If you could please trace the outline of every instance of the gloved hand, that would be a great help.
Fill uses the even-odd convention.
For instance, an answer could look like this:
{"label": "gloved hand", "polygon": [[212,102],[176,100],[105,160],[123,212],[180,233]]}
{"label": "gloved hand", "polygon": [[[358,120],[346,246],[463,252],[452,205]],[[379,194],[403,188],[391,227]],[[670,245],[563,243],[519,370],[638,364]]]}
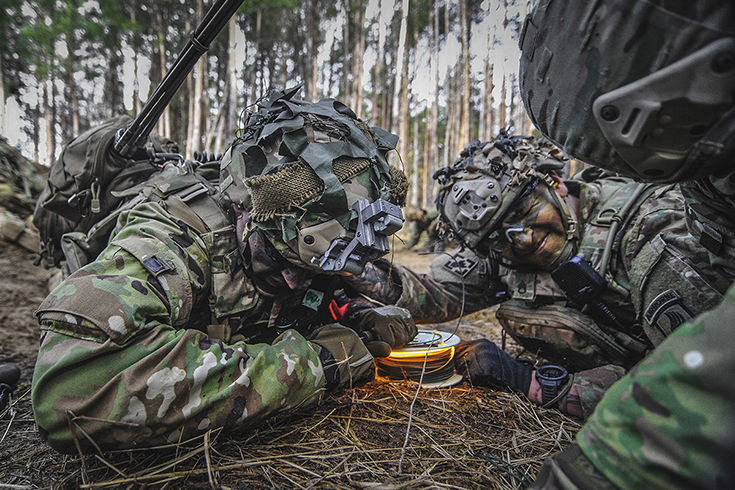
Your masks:
{"label": "gloved hand", "polygon": [[12,394],[14,386],[18,381],[21,373],[20,370],[17,366],[10,364],[0,365],[0,411],[5,409],[5,408],[10,401],[10,395]]}
{"label": "gloved hand", "polygon": [[21,372],[19,368],[12,364],[2,364],[0,367],[0,382],[9,385],[15,385],[18,381],[20,377]]}
{"label": "gloved hand", "polygon": [[367,308],[357,311],[351,318],[350,327],[357,331],[372,355],[376,357],[387,357],[390,353],[392,348],[400,348],[409,343],[418,333],[417,327],[408,310],[395,306],[383,306],[374,308]]}
{"label": "gloved hand", "polygon": [[330,324],[316,330],[306,338],[317,347],[326,379],[325,386],[326,390],[355,387],[371,381],[375,378],[375,364],[372,356],[354,330],[335,324]]}
{"label": "gloved hand", "polygon": [[198,162],[202,163],[206,163],[214,161],[221,160],[222,154],[216,155],[210,152],[197,150],[193,152],[193,159]]}
{"label": "gloved hand", "polygon": [[492,342],[486,339],[462,342],[455,348],[455,367],[459,373],[470,379],[474,385],[485,386],[497,389],[508,389],[523,395],[528,395],[533,367],[529,364],[524,363],[512,358],[509,354],[499,348]]}

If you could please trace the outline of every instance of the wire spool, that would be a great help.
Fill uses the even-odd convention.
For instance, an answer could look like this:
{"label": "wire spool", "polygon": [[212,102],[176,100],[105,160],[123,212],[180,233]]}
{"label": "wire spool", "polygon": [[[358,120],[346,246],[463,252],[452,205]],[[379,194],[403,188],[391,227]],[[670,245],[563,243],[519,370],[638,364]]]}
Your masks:
{"label": "wire spool", "polygon": [[459,337],[452,333],[428,330],[419,330],[417,336],[407,345],[403,348],[393,350],[387,358],[376,358],[377,376],[393,380],[407,380],[420,383],[423,388],[438,388],[452,386],[458,383],[463,379],[461,375],[455,372],[453,359],[456,345],[460,342]]}

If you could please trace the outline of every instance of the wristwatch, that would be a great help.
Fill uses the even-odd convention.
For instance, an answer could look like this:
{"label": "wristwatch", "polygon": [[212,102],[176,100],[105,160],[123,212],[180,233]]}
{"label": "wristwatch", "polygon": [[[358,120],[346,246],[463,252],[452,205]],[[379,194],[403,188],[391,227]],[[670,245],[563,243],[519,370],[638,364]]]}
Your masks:
{"label": "wristwatch", "polygon": [[545,405],[554,399],[558,395],[560,388],[568,379],[568,373],[566,369],[560,366],[554,365],[546,365],[538,368],[535,375],[536,379],[542,387],[542,404]]}

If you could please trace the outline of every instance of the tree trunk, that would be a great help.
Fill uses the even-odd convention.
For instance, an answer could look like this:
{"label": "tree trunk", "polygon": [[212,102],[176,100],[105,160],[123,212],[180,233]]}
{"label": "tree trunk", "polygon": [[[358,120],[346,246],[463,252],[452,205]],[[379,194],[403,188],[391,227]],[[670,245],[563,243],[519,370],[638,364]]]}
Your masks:
{"label": "tree trunk", "polygon": [[342,63],[343,70],[342,72],[341,97],[346,105],[351,106],[349,77],[350,73],[350,35],[351,13],[351,0],[343,0],[343,7],[345,11],[345,22],[343,28]]}
{"label": "tree trunk", "polygon": [[[434,2],[433,10],[432,29],[432,47],[431,68],[433,87],[433,99],[431,103],[430,115],[427,119],[427,127],[429,147],[427,153],[429,157],[428,162],[427,180],[430,182],[434,172],[438,169],[439,165],[438,115],[439,97],[439,72],[438,68],[439,60],[439,15],[438,2]],[[427,191],[424,197],[424,204],[428,209],[434,196]]]}
{"label": "tree trunk", "polygon": [[420,168],[419,163],[420,159],[419,152],[419,119],[417,116],[413,122],[413,146],[411,167],[410,204],[415,207],[419,206],[421,195],[421,190],[419,186],[420,178]]}
{"label": "tree trunk", "polygon": [[46,164],[49,165],[53,162],[55,154],[55,140],[54,136],[55,132],[54,113],[54,85],[51,73],[53,72],[50,68],[45,82],[44,105],[44,110],[46,130],[46,148],[47,152],[46,157]]}
{"label": "tree trunk", "polygon": [[[381,122],[381,127],[393,129],[393,95],[396,80],[395,71],[385,69],[383,76],[382,111]],[[389,49],[384,50],[383,54],[382,65],[385,67],[396,66],[397,48],[398,44],[395,39],[395,36],[391,36],[390,40]],[[390,56],[390,65],[388,62],[388,56]]]}
{"label": "tree trunk", "polygon": [[[193,104],[193,109],[191,122],[192,128],[192,138],[187,144],[187,150],[186,155],[190,158],[193,152],[199,150],[207,150],[202,141],[203,129],[202,124],[204,108],[206,101],[206,87],[205,83],[206,73],[207,57],[206,53],[196,62],[194,73],[194,93],[192,94]],[[204,11],[203,0],[197,0],[197,17],[200,21],[204,15]]]}
{"label": "tree trunk", "polygon": [[[139,114],[142,108],[142,103],[140,95],[139,72],[139,56],[137,40],[137,33],[134,31],[132,40],[133,58],[134,77],[133,84],[133,116]],[[131,9],[130,17],[131,23],[135,29],[137,22],[136,13],[136,9]]]}
{"label": "tree trunk", "polygon": [[363,117],[363,96],[362,84],[365,44],[366,43],[365,34],[367,29],[366,20],[366,16],[367,0],[357,0],[355,7],[356,9],[354,23],[355,23],[354,44],[352,59],[352,87],[351,106],[359,119]]}
{"label": "tree trunk", "polygon": [[396,72],[397,78],[395,88],[395,94],[394,98],[397,102],[397,126],[399,139],[398,146],[399,155],[404,156],[407,149],[408,127],[407,85],[408,65],[407,33],[408,29],[409,0],[402,0],[402,13],[398,46]]}
{"label": "tree trunk", "polygon": [[251,70],[251,90],[249,103],[252,104],[258,99],[258,95],[257,90],[263,77],[258,75],[258,70],[262,69],[261,62],[260,51],[262,19],[262,12],[259,8],[256,13],[255,37],[254,42],[255,47],[254,52],[254,61]]}
{"label": "tree trunk", "polygon": [[454,122],[455,107],[453,86],[454,86],[451,69],[447,72],[445,85],[446,93],[446,122],[444,140],[443,163],[444,166],[448,166],[451,164],[453,157],[453,139],[452,134]]}
{"label": "tree trunk", "polygon": [[507,109],[506,103],[507,91],[507,86],[506,81],[507,75],[504,71],[503,76],[501,90],[501,99],[499,109],[499,121],[500,129],[505,129],[507,126],[507,117],[506,113]]}
{"label": "tree trunk", "polygon": [[482,112],[480,121],[479,140],[486,141],[491,139],[493,135],[493,88],[493,74],[494,66],[490,59],[493,43],[493,28],[487,20],[492,18],[491,9],[494,2],[488,2],[485,14],[488,25],[486,43],[486,52],[484,62],[484,74],[485,78],[482,88]]}
{"label": "tree trunk", "polygon": [[308,101],[317,101],[318,52],[320,33],[320,10],[318,4],[318,0],[306,0],[304,9],[306,13],[305,19],[306,31],[306,62],[305,85],[305,96]]}
{"label": "tree trunk", "polygon": [[[227,67],[228,87],[228,92],[227,117],[225,117],[225,128],[222,134],[217,135],[228,142],[233,141],[236,133],[238,121],[238,67],[236,63],[236,55],[238,47],[237,38],[238,30],[237,13],[230,19],[228,30],[229,34],[228,39],[228,63]],[[221,139],[216,148],[224,148]]]}
{"label": "tree trunk", "polygon": [[5,84],[4,82],[2,58],[0,55],[0,135],[7,135],[6,124],[5,93],[4,86]]}
{"label": "tree trunk", "polygon": [[383,0],[378,0],[378,20],[377,24],[378,32],[376,50],[376,61],[373,67],[373,78],[371,104],[371,121],[373,125],[381,126],[382,120],[379,104],[380,99],[378,94],[384,92],[385,88],[381,74],[382,68],[383,47],[385,42],[385,33],[386,33],[383,9]]}
{"label": "tree trunk", "polygon": [[480,140],[487,141],[493,137],[494,130],[493,103],[493,97],[492,93],[493,89],[493,74],[494,68],[490,61],[489,56],[487,56],[485,60],[485,81],[483,85],[482,108],[482,130],[480,134]]}
{"label": "tree trunk", "polygon": [[[159,82],[163,80],[167,72],[166,63],[166,56],[165,35],[166,31],[161,8],[158,8],[156,14],[156,20],[158,32],[159,33],[158,40],[159,68],[160,71]],[[157,126],[158,133],[164,135],[171,135],[171,130],[170,109],[168,106],[164,111],[162,116]],[[186,30],[189,31],[190,27]]]}
{"label": "tree trunk", "polygon": [[[33,110],[33,161],[44,163],[40,159],[40,137],[39,133],[40,119],[40,109],[41,105],[40,100],[43,100],[43,90],[44,89],[40,88],[41,94],[36,95],[40,95]],[[46,165],[50,165],[49,161]]]}
{"label": "tree trunk", "polygon": [[462,65],[461,78],[462,83],[461,98],[461,115],[459,131],[459,142],[460,148],[470,142],[470,121],[471,119],[470,106],[470,35],[469,22],[467,8],[467,0],[459,0],[460,21],[461,35],[460,34],[462,54],[461,61]]}
{"label": "tree trunk", "polygon": [[429,108],[427,107],[423,112],[425,120],[424,137],[422,155],[423,155],[422,164],[422,180],[421,207],[427,210],[430,206],[430,202],[431,194],[430,190],[433,172],[431,162],[431,136],[430,125],[432,122],[430,121]]}
{"label": "tree trunk", "polygon": [[[446,114],[443,156],[443,165],[447,166],[451,164],[453,158],[452,137],[453,125],[455,109],[454,96],[453,68],[451,67],[447,70],[445,88]],[[451,31],[450,14],[451,0],[445,0],[444,30],[447,42]]]}

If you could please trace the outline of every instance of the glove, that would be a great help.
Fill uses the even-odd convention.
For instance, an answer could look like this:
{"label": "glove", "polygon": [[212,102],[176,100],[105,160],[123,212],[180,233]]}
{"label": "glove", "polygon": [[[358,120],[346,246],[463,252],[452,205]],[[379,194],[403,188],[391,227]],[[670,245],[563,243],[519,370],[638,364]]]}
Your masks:
{"label": "glove", "polygon": [[366,308],[356,312],[350,322],[350,327],[357,331],[372,355],[376,357],[387,357],[390,353],[392,348],[399,348],[404,346],[416,336],[418,331],[409,311],[403,308],[394,306],[385,306],[373,308]]}
{"label": "glove", "polygon": [[307,337],[317,348],[324,372],[325,378],[325,389],[330,390],[354,387],[372,381],[375,377],[375,364],[372,356],[355,331],[336,324],[332,324],[319,328]]}
{"label": "glove", "polygon": [[13,385],[15,385],[20,377],[20,370],[17,366],[10,364],[0,365],[0,411],[4,410],[10,401],[10,396],[13,390]]}
{"label": "glove", "polygon": [[11,385],[15,385],[19,379],[21,374],[20,369],[16,366],[12,364],[2,364],[0,367],[0,383]]}
{"label": "glove", "polygon": [[524,363],[512,358],[509,354],[499,348],[492,342],[486,339],[462,342],[455,348],[455,367],[458,372],[471,380],[474,385],[485,386],[497,389],[508,389],[523,395],[527,395],[530,387],[533,368],[530,364]]}

